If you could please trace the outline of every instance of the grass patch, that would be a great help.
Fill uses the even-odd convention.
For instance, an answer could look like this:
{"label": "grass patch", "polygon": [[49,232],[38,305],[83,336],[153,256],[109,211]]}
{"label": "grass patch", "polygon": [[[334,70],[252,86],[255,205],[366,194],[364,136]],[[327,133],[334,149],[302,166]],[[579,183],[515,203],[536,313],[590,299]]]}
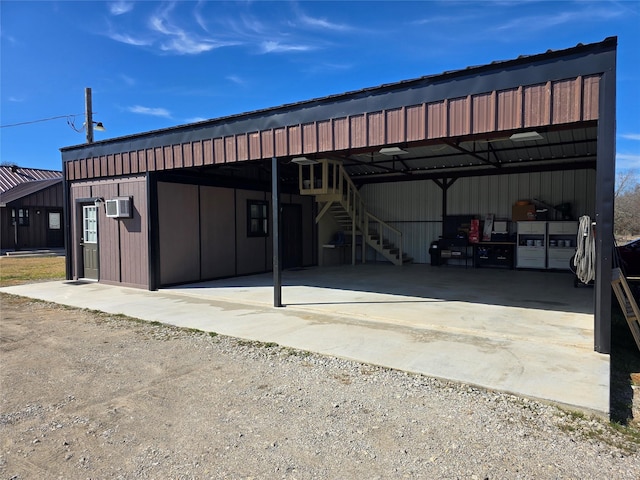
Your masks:
{"label": "grass patch", "polygon": [[55,257],[2,257],[0,260],[0,287],[3,287],[50,280],[64,280],[66,276],[65,257],[63,256]]}

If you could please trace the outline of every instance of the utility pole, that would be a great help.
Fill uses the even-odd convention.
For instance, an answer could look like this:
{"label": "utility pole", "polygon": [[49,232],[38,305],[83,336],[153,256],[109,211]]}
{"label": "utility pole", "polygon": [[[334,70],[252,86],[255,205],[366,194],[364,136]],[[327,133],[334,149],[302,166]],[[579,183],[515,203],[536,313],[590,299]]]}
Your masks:
{"label": "utility pole", "polygon": [[92,99],[91,88],[86,87],[85,90],[85,119],[86,141],[88,143],[93,143],[94,139],[93,129],[92,110]]}

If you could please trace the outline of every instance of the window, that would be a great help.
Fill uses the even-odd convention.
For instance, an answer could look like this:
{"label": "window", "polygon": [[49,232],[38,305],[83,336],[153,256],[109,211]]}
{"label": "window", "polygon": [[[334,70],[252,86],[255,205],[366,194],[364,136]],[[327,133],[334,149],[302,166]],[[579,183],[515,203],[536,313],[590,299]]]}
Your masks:
{"label": "window", "polygon": [[15,207],[12,211],[12,225],[16,225],[16,217],[17,219],[17,225],[22,226],[29,226],[29,210],[25,208],[21,208],[15,209]]}
{"label": "window", "polygon": [[247,236],[252,237],[265,237],[269,235],[268,222],[268,202],[264,201],[248,200],[247,203]]}

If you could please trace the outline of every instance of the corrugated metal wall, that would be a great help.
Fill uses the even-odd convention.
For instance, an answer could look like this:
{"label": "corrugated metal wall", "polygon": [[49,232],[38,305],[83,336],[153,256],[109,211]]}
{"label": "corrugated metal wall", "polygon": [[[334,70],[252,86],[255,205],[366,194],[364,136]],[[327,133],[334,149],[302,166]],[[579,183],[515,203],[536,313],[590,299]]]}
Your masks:
{"label": "corrugated metal wall", "polygon": [[[595,171],[590,170],[550,172],[462,178],[455,181],[448,191],[446,212],[450,215],[478,215],[482,218],[492,212],[496,218],[511,219],[511,208],[515,201],[536,198],[550,205],[556,205],[567,202],[573,204],[573,213],[576,218],[582,215],[595,216]],[[428,251],[430,243],[442,234],[442,191],[432,180],[422,181],[366,185],[360,190],[369,211],[403,232],[403,250],[418,263],[429,263],[430,258]]]}

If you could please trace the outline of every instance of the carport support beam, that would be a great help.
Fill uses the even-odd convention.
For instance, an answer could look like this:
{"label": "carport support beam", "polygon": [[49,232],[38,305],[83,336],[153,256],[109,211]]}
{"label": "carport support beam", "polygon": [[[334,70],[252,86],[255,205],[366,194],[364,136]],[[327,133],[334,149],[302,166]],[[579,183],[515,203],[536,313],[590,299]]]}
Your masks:
{"label": "carport support beam", "polygon": [[274,307],[282,307],[282,298],[281,289],[282,285],[280,255],[281,257],[280,212],[280,186],[279,165],[276,157],[272,157],[272,207],[273,229],[273,270],[274,292]]}

